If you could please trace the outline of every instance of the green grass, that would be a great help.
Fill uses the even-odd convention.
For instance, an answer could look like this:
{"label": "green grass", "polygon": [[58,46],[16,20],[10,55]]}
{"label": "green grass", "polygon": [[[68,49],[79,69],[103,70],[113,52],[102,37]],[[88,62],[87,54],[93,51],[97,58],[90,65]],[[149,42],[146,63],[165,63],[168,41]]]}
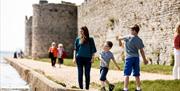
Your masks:
{"label": "green grass", "polygon": [[[143,91],[180,91],[180,80],[157,80],[153,81],[141,81],[141,86]],[[153,64],[155,65],[143,65],[142,63],[141,67],[141,71],[153,73],[167,74],[170,75],[172,74],[172,66],[157,65]],[[64,61],[64,65],[71,66],[76,66],[72,61],[72,59],[65,59]],[[123,83],[121,82],[115,84],[116,86],[114,90],[115,91],[121,91],[121,90],[123,87]],[[134,91],[136,86],[135,87],[135,83],[134,81],[130,81],[129,86],[129,91]],[[99,61],[97,60],[96,59],[92,65],[93,68],[99,68]],[[91,86],[96,88],[99,89],[100,89],[100,85],[93,83],[91,83]],[[42,59],[38,59],[38,61],[49,62],[50,62],[50,59],[44,58]],[[110,69],[116,69],[116,68],[112,62],[110,64]],[[119,65],[121,68],[122,71],[123,69],[124,64],[122,61]],[[64,86],[65,86],[65,85],[59,82],[55,81],[55,82],[60,84]]]}
{"label": "green grass", "polygon": [[[64,59],[64,65],[69,66],[76,66],[72,61],[72,59]],[[50,63],[51,62],[49,58],[42,58],[40,59],[36,59],[37,61],[48,62]],[[57,62],[55,63],[58,63],[58,60],[56,60]]]}
{"label": "green grass", "polygon": [[[153,81],[142,81],[141,83],[142,91],[180,91],[180,80],[157,80]],[[116,83],[116,87],[115,87],[114,91],[121,91],[123,87],[123,83],[122,82],[120,83]],[[129,91],[134,91],[136,87],[135,84],[134,80],[133,82],[132,80],[129,84]]]}
{"label": "green grass", "polygon": [[173,66],[172,68],[172,66],[164,65],[151,64],[153,65],[148,64],[150,65],[141,65],[141,71],[154,73],[158,73],[162,74],[171,75],[172,73]]}
{"label": "green grass", "polygon": [[[146,65],[142,64],[141,67],[141,71],[153,73],[157,73],[162,74],[171,75],[172,73],[172,68],[174,67],[170,66],[166,65],[167,66],[163,65],[151,64]],[[72,59],[64,59],[64,65],[69,66],[76,66],[72,61]],[[93,64],[92,65],[93,68],[99,68],[99,63],[100,65],[99,60],[95,60]],[[117,70],[117,69],[112,62],[111,62],[109,66],[109,68],[113,70]],[[46,58],[41,58],[43,59],[37,59],[38,61],[49,62],[50,62],[50,59]],[[124,67],[124,63],[122,62],[120,63],[119,64],[119,65],[121,69],[122,71]]]}

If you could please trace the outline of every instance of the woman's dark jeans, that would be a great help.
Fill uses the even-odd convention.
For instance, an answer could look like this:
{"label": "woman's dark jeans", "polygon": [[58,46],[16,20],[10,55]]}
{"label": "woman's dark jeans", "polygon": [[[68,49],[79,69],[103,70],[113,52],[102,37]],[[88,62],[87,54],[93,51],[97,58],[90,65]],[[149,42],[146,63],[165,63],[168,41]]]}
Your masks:
{"label": "woman's dark jeans", "polygon": [[76,61],[78,70],[78,78],[79,86],[82,90],[83,88],[83,67],[85,70],[85,76],[86,88],[88,91],[90,82],[90,77],[91,63],[91,58],[85,57],[76,57]]}

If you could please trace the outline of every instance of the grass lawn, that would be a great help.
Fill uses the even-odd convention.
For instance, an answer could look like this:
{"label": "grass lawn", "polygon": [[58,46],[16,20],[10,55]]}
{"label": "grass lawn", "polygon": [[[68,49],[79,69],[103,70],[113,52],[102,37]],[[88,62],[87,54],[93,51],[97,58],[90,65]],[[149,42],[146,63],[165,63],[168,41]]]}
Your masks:
{"label": "grass lawn", "polygon": [[[172,73],[172,69],[173,67],[172,66],[158,65],[154,64],[152,65],[148,64],[150,65],[146,65],[142,64],[141,67],[141,71],[153,73],[157,73],[171,75]],[[76,66],[72,61],[72,59],[64,59],[64,65],[69,66]],[[99,68],[99,60],[95,60],[93,64],[92,65],[93,68]],[[43,59],[37,59],[38,61],[49,62],[50,62],[50,59],[46,58],[41,58]],[[112,62],[110,64],[110,69],[116,70],[116,68]],[[123,69],[124,63],[122,62],[120,63],[119,64],[119,65],[122,71]]]}
{"label": "grass lawn", "polygon": [[[157,80],[153,81],[142,81],[141,83],[142,91],[180,91],[180,80]],[[123,83],[122,82],[120,83],[116,83],[116,87],[115,87],[114,91],[121,91],[123,87]],[[129,91],[135,91],[136,85],[135,87],[135,82],[133,81],[132,80],[129,84]]]}
{"label": "grass lawn", "polygon": [[[141,81],[141,83],[142,91],[180,91],[180,80],[161,80],[149,81],[145,80],[147,81]],[[141,68],[141,70],[145,72],[158,73],[162,74],[166,74],[171,75],[172,73],[172,66],[157,65],[153,64],[155,65],[143,65],[142,63]],[[114,91],[121,91],[123,87],[123,82],[118,82],[120,83],[115,83],[115,87]],[[76,66],[72,61],[72,59],[65,59],[64,61],[64,65],[71,66]],[[135,87],[135,83],[134,81],[130,81],[129,86],[129,91],[135,91],[136,85]],[[96,59],[92,66],[94,68],[99,68],[99,61],[97,60]],[[42,58],[44,59],[37,59],[38,61],[49,62],[50,64],[50,59],[46,58]],[[92,86],[96,88],[100,89],[100,85],[95,83],[91,83]],[[116,69],[113,63],[111,61],[110,65],[110,69],[112,69],[116,70]],[[119,65],[121,68],[122,71],[123,69],[124,63],[120,63]]]}

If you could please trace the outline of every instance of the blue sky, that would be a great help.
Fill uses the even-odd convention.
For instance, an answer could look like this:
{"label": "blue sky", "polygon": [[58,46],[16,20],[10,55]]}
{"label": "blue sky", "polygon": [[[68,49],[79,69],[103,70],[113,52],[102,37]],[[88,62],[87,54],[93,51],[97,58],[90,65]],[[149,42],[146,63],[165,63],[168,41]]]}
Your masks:
{"label": "blue sky", "polygon": [[[0,21],[1,19],[0,26],[0,50],[3,51],[14,51],[18,49],[24,49],[24,44],[25,25],[24,27],[25,22],[25,18],[26,14],[28,16],[32,15],[32,4],[37,3],[40,1],[38,0],[0,0]],[[77,5],[81,4],[84,0],[62,0],[65,1],[72,2],[77,4]],[[48,2],[53,3],[57,3],[63,1],[61,0],[48,0]]]}

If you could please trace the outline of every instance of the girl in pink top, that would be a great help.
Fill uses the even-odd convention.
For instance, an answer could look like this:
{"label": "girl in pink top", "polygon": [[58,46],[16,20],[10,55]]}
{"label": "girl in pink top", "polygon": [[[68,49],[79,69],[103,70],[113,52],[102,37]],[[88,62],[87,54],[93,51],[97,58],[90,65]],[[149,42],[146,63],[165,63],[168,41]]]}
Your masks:
{"label": "girl in pink top", "polygon": [[176,33],[175,31],[174,42],[174,51],[175,61],[174,64],[175,62],[173,69],[173,75],[174,79],[180,79],[180,21],[175,28]]}

